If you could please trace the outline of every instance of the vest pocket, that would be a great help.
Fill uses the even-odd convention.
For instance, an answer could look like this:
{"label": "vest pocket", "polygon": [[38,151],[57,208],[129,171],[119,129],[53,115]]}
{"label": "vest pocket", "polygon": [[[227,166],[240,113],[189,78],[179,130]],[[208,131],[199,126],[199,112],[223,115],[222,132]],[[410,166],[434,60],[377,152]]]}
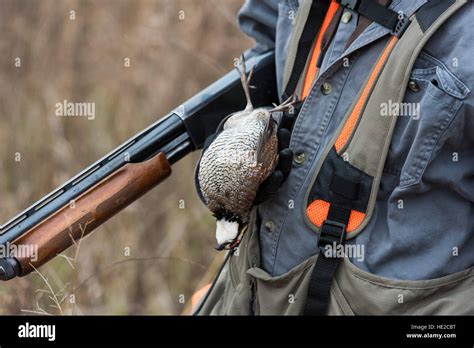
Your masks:
{"label": "vest pocket", "polygon": [[300,315],[303,310],[306,298],[307,288],[309,281],[312,267],[316,259],[315,255],[296,266],[286,273],[279,276],[273,277],[261,268],[255,267],[250,268],[246,273],[255,280],[256,288],[256,298],[258,305],[258,315]]}
{"label": "vest pocket", "polygon": [[[308,288],[309,283],[314,266],[317,259],[317,255],[315,255],[296,266],[286,273],[277,277],[273,277],[260,268],[256,267],[250,268],[247,272],[250,276],[254,278],[256,283],[256,293],[258,304],[258,315],[302,315],[306,301]],[[333,282],[331,289],[331,293],[328,312],[329,315],[355,315],[337,283]]]}
{"label": "vest pocket", "polygon": [[356,315],[474,315],[474,267],[444,277],[427,280],[407,281],[386,278],[365,272],[355,266],[349,260],[344,259],[339,268],[336,277],[336,282]]}

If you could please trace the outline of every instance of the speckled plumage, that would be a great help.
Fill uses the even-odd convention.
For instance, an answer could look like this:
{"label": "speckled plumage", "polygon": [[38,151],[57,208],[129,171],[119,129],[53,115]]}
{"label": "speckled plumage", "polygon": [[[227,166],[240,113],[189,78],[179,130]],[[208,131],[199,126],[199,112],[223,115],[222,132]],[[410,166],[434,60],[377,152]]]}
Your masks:
{"label": "speckled plumage", "polygon": [[270,112],[264,109],[257,109],[249,111],[241,111],[231,116],[225,123],[222,131],[211,144],[201,158],[198,175],[199,182],[201,191],[208,207],[218,219],[226,217],[240,223],[245,224],[259,185],[274,169],[277,163],[277,152],[278,148],[276,132],[277,128],[276,123],[271,116]]}
{"label": "speckled plumage", "polygon": [[204,152],[200,161],[197,176],[200,191],[206,204],[217,219],[216,238],[220,249],[229,245],[233,245],[242,227],[248,223],[249,214],[259,186],[274,170],[278,161],[278,149],[277,124],[272,116],[272,112],[287,110],[293,105],[294,99],[289,100],[271,110],[262,108],[254,109],[250,98],[249,84],[252,74],[252,70],[247,77],[245,73],[245,62],[242,56],[241,61],[242,67],[236,67],[240,74],[243,88],[247,101],[246,109],[232,115],[224,122],[222,130]]}

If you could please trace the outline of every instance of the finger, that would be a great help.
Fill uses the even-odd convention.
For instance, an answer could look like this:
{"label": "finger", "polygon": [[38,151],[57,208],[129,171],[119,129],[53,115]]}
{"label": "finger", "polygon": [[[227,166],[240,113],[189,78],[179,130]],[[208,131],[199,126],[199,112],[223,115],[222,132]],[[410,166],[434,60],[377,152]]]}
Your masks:
{"label": "finger", "polygon": [[294,122],[294,114],[290,114],[290,113],[285,111],[281,117],[280,121],[279,126],[281,129],[291,129]]}
{"label": "finger", "polygon": [[293,152],[292,150],[287,148],[283,150],[279,153],[279,157],[277,167],[283,174],[285,178],[286,178],[291,170],[292,166],[293,156]]}
{"label": "finger", "polygon": [[277,192],[281,185],[284,179],[283,173],[279,170],[275,170],[260,186],[253,204],[257,205],[267,200],[271,196]]}
{"label": "finger", "polygon": [[278,149],[280,153],[283,149],[284,149],[288,148],[290,143],[291,136],[291,132],[288,129],[284,128],[280,128],[277,133],[278,141]]}
{"label": "finger", "polygon": [[283,180],[283,173],[279,170],[275,170],[260,186],[262,192],[273,193],[277,191]]}

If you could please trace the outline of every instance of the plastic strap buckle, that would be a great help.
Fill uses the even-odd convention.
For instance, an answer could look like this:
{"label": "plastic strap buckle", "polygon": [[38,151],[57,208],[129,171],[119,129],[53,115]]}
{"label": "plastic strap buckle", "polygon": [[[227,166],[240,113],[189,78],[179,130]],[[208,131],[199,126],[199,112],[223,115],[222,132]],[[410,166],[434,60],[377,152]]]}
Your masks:
{"label": "plastic strap buckle", "polygon": [[402,17],[401,19],[399,16],[399,19],[395,27],[391,32],[391,34],[399,38],[400,38],[411,23],[410,19],[404,14],[400,13],[399,15],[403,16]]}
{"label": "plastic strap buckle", "polygon": [[320,234],[318,242],[318,248],[324,248],[326,245],[336,243],[336,245],[342,244],[345,242],[346,234],[346,225],[341,223],[330,220],[325,220],[322,225]]}

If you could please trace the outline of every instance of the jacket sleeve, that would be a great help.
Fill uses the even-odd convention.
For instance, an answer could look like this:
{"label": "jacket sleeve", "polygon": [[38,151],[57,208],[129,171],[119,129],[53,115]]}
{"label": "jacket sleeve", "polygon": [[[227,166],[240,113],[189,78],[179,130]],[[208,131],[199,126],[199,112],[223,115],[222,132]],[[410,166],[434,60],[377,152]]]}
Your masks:
{"label": "jacket sleeve", "polygon": [[276,26],[278,17],[278,0],[246,0],[243,6],[238,13],[238,22],[240,27],[243,32],[256,41],[255,47],[247,51],[244,55],[248,58],[275,47]]}

